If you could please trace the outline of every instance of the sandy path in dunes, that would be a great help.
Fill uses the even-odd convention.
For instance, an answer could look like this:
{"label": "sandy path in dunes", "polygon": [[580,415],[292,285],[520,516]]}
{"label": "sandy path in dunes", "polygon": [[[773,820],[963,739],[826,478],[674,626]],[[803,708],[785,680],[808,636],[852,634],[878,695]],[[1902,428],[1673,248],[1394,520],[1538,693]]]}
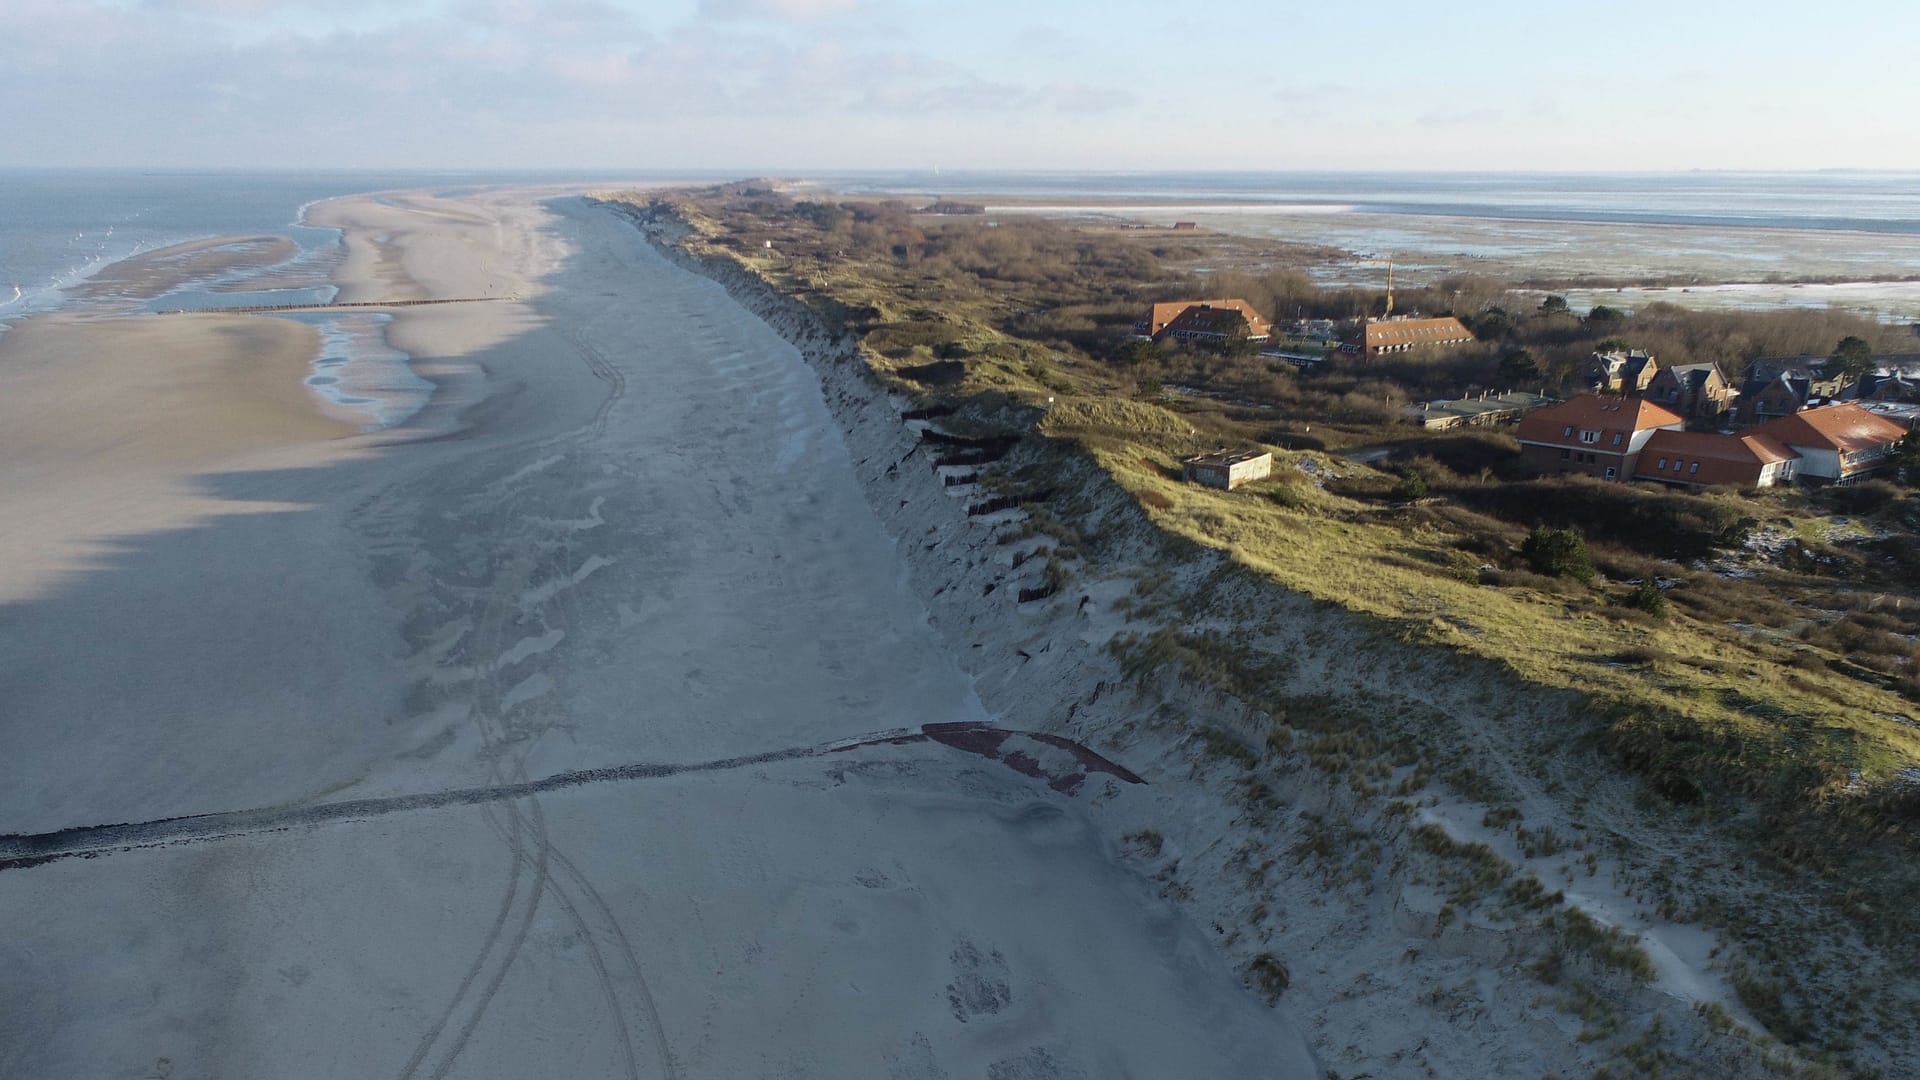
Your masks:
{"label": "sandy path in dunes", "polygon": [[[433,406],[399,430],[278,449],[280,468],[191,474],[187,481],[233,508],[171,532],[127,530],[114,555],[0,611],[1,733],[22,751],[0,763],[0,833],[492,784],[635,761],[698,761],[821,743],[894,727],[985,718],[977,698],[900,579],[900,560],[865,501],[809,368],[713,284],[670,267],[628,227],[577,200],[503,191],[451,200],[409,194],[326,204],[312,218],[349,229],[343,300],[488,295],[519,299],[397,310],[389,335],[440,388]],[[1096,776],[1072,795],[959,749],[924,741],[807,757],[0,871],[0,1075],[284,1077],[1041,1077],[1319,1075],[1285,1019],[1261,1005],[1151,883],[1118,868],[1085,816],[1093,803],[1142,797],[1128,784]]]}

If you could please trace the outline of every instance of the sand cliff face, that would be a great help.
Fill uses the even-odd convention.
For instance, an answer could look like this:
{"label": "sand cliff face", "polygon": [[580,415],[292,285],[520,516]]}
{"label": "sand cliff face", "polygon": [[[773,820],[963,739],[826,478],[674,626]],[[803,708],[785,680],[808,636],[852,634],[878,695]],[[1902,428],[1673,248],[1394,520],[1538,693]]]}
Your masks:
{"label": "sand cliff face", "polygon": [[[872,507],[895,540],[916,592],[999,724],[1075,738],[1146,776],[1155,796],[1093,805],[1113,844],[1193,915],[1259,990],[1274,994],[1303,1026],[1332,1075],[1427,1076],[1579,1074],[1653,1049],[1710,1074],[1766,1075],[1788,1059],[1741,1034],[1710,1031],[1701,1009],[1759,1030],[1730,991],[1715,935],[1651,911],[1645,874],[1661,855],[1712,854],[1679,829],[1635,809],[1633,783],[1564,746],[1586,723],[1577,697],[1522,685],[1494,668],[1435,650],[1413,650],[1353,615],[1255,581],[1215,553],[1190,548],[1156,531],[1126,494],[1086,462],[1048,458],[1070,489],[1089,557],[1069,561],[1062,590],[1028,604],[1016,598],[1043,583],[1045,536],[1017,540],[1021,510],[969,515],[985,498],[922,441],[928,421],[902,418],[912,405],[885,388],[851,340],[833,337],[804,306],[730,260],[694,258],[678,245],[687,229],[671,217],[616,206],[669,258],[716,281],[795,346],[817,374]],[[1148,576],[1173,577],[1175,589],[1236,594],[1192,624],[1243,636],[1282,660],[1289,700],[1339,699],[1358,703],[1380,730],[1449,744],[1497,798],[1432,792],[1403,768],[1371,782],[1287,743],[1288,723],[1169,669],[1130,673],[1108,644],[1117,634],[1154,628],[1127,616],[1125,598]],[[1522,843],[1487,815],[1487,801],[1517,807],[1531,828],[1575,841],[1574,851]],[[1471,896],[1458,867],[1480,845],[1509,864],[1489,896]],[[1625,963],[1586,935],[1592,925],[1612,943],[1638,943],[1646,959]],[[1007,470],[1045,453],[1030,439],[996,466]],[[1537,881],[1550,902],[1513,902]]]}

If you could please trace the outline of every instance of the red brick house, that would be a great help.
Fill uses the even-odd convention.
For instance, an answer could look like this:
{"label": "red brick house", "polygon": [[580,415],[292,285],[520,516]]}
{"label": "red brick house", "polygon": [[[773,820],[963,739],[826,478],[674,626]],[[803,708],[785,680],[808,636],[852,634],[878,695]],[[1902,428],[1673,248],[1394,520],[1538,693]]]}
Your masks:
{"label": "red brick house", "polygon": [[1792,449],[1761,433],[1726,435],[1661,429],[1654,432],[1641,451],[1633,478],[1689,487],[1721,486],[1765,487],[1792,479],[1801,459]]}
{"label": "red brick house", "polygon": [[1246,301],[1239,299],[1213,299],[1153,304],[1148,314],[1133,325],[1134,336],[1158,341],[1169,338],[1185,341],[1224,339],[1232,334],[1244,319],[1249,340],[1264,340],[1270,335],[1270,325]]}
{"label": "red brick house", "polygon": [[1713,363],[1674,366],[1662,369],[1649,381],[1644,397],[1688,419],[1712,420],[1726,411],[1732,397],[1731,388]]}
{"label": "red brick house", "polygon": [[1563,403],[1534,410],[1522,419],[1516,431],[1523,460],[1538,471],[1552,473],[1580,473],[1611,481],[1623,481],[1633,476],[1644,447],[1658,430],[1683,430],[1684,418],[1647,400],[1583,394]]}
{"label": "red brick house", "polygon": [[1769,422],[1753,430],[1794,451],[1802,459],[1795,469],[1799,477],[1848,484],[1892,465],[1897,444],[1907,435],[1906,427],[1850,402],[1807,409]]}

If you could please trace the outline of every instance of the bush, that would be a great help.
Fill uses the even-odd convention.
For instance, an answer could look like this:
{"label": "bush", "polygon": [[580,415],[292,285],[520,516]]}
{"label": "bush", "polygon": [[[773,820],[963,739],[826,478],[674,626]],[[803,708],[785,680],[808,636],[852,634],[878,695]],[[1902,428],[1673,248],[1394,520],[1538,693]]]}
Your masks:
{"label": "bush", "polygon": [[1480,560],[1463,551],[1454,551],[1448,556],[1447,571],[1450,576],[1466,584],[1481,584]]}
{"label": "bush", "polygon": [[1250,962],[1247,969],[1247,982],[1254,989],[1271,1005],[1276,1003],[1290,984],[1290,974],[1286,965],[1272,954],[1262,952]]}
{"label": "bush", "polygon": [[1509,483],[1462,486],[1448,492],[1455,500],[1479,512],[1520,524],[1551,522],[1575,528],[1594,541],[1622,545],[1644,554],[1682,562],[1709,556],[1718,548],[1739,546],[1757,523],[1747,512],[1751,505],[1729,497],[1657,490],[1642,486],[1607,482],[1597,478],[1569,475]]}
{"label": "bush", "polygon": [[1549,529],[1541,526],[1535,528],[1522,545],[1521,553],[1536,572],[1550,576],[1570,577],[1582,581],[1590,581],[1595,573],[1592,559],[1583,537],[1574,529]]}
{"label": "bush", "polygon": [[1871,479],[1853,485],[1839,486],[1830,489],[1830,499],[1835,509],[1847,514],[1870,515],[1879,512],[1900,499],[1902,494],[1899,488],[1891,482],[1880,479]]}
{"label": "bush", "polygon": [[1664,618],[1667,612],[1667,601],[1664,593],[1650,577],[1642,580],[1626,597],[1622,602],[1627,607],[1644,612],[1657,618]]}

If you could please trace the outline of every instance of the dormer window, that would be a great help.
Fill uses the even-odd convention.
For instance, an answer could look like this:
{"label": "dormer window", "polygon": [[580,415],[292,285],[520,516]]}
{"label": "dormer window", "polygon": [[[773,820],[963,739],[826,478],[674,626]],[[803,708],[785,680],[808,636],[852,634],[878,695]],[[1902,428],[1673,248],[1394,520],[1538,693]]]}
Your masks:
{"label": "dormer window", "polygon": [[1598,443],[1600,438],[1600,432],[1582,430],[1579,434],[1579,438],[1581,443],[1590,445]]}

